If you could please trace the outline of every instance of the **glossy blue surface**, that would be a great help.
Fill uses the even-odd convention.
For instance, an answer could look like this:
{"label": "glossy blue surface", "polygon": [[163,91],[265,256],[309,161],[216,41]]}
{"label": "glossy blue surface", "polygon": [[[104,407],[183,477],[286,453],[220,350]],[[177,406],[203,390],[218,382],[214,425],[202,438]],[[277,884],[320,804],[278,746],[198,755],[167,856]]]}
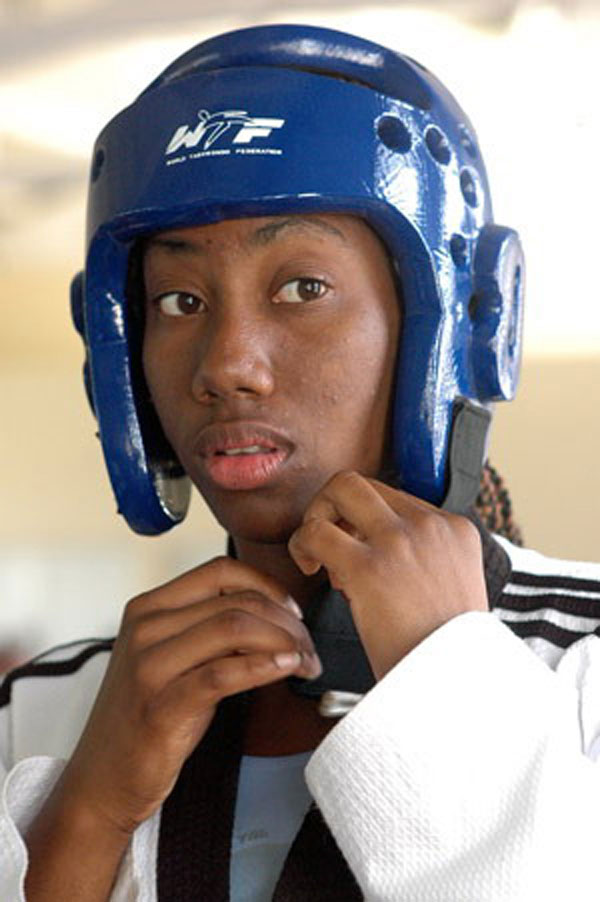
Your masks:
{"label": "glossy blue surface", "polygon": [[225,218],[306,211],[346,211],[362,216],[379,232],[395,259],[404,295],[403,326],[394,404],[393,453],[399,486],[438,505],[446,492],[448,448],[455,400],[461,396],[485,404],[514,396],[520,359],[523,258],[517,234],[493,224],[486,173],[470,122],[443,86],[418,64],[378,45],[338,32],[301,26],[266,26],[222,35],[196,47],[176,61],[130,106],[108,124],[95,146],[88,209],[88,249],[85,284],[80,293],[94,404],[108,468],[121,511],[138,532],[159,532],[179,521],[186,511],[185,491],[175,502],[167,498],[173,464],[157,455],[142,396],[133,374],[124,294],[128,256],[135,237],[175,225],[205,223]]}

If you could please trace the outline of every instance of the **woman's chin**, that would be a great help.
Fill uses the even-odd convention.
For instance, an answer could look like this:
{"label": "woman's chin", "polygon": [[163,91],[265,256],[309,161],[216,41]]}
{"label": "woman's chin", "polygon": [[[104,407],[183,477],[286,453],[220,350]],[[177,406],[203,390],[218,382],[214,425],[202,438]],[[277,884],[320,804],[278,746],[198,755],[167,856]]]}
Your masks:
{"label": "woman's chin", "polygon": [[257,503],[255,498],[250,504],[248,500],[238,496],[237,502],[226,505],[211,503],[212,499],[205,497],[206,502],[220,525],[232,538],[255,544],[275,545],[280,544],[287,544],[291,536],[301,523],[306,505],[299,505],[296,511],[292,510],[290,505],[285,505],[283,510],[278,505]]}
{"label": "woman's chin", "polygon": [[266,545],[286,545],[295,530],[300,524],[300,519],[294,523],[272,522],[267,525],[240,523],[220,523],[233,539],[248,543]]}

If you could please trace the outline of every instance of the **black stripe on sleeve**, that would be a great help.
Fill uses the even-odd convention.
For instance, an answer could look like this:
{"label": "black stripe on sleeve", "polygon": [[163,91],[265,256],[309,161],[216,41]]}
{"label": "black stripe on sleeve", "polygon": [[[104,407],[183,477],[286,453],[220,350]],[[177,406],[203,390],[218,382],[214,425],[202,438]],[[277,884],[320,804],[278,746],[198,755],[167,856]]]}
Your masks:
{"label": "black stripe on sleeve", "polygon": [[582,632],[576,632],[559,627],[549,622],[540,620],[528,620],[526,621],[504,621],[505,625],[510,628],[514,634],[523,639],[535,637],[541,638],[560,648],[565,649],[580,639],[588,635],[598,635],[598,631]]}
{"label": "black stripe on sleeve", "polygon": [[533,595],[512,594],[508,585],[497,603],[496,607],[519,612],[529,612],[546,609],[551,609],[569,615],[600,619],[600,597],[596,599],[571,596],[567,595],[540,593]]}
{"label": "black stripe on sleeve", "polygon": [[577,591],[595,593],[600,597],[600,580],[593,580],[561,575],[542,575],[523,572],[513,572],[509,581],[516,585],[525,586],[535,588],[561,589],[566,592],[573,591]]}
{"label": "black stripe on sleeve", "polygon": [[85,647],[80,653],[69,659],[57,661],[45,661],[36,659],[15,669],[6,675],[0,687],[0,708],[10,704],[12,687],[18,679],[33,677],[51,677],[68,675],[74,673],[96,654],[112,650],[114,639],[108,639],[98,641]]}

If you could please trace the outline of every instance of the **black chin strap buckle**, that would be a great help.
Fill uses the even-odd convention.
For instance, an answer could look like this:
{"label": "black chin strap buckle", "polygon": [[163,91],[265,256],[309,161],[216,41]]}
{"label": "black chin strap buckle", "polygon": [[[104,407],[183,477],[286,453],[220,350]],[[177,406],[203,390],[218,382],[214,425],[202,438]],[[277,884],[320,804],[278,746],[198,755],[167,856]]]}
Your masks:
{"label": "black chin strap buckle", "polygon": [[487,438],[492,416],[491,411],[464,398],[456,400],[455,406],[449,454],[449,487],[442,508],[453,513],[464,514],[472,507],[479,491],[482,468],[486,453]]}

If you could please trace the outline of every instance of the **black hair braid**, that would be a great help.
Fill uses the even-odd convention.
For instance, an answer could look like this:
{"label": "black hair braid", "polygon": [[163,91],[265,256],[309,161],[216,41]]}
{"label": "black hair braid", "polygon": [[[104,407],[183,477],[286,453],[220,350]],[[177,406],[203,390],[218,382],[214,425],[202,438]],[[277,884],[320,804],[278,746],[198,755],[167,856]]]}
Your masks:
{"label": "black hair braid", "polygon": [[483,466],[479,492],[475,502],[475,509],[486,528],[490,531],[506,538],[514,544],[519,546],[523,546],[523,536],[520,528],[513,518],[513,507],[510,495],[503,479],[495,469],[487,462]]}

